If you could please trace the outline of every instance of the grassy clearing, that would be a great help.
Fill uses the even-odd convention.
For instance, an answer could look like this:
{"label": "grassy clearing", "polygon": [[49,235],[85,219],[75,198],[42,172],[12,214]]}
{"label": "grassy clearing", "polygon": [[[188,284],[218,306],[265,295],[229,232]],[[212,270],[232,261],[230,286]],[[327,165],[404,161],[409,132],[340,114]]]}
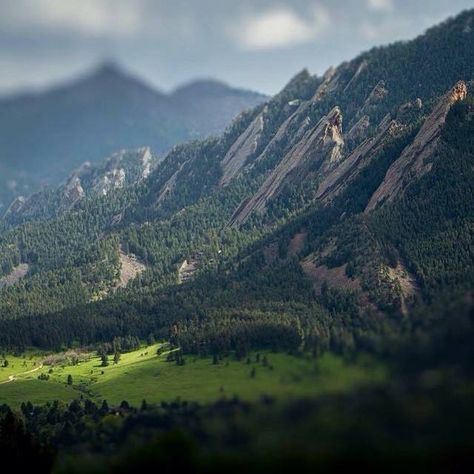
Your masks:
{"label": "grassy clearing", "polygon": [[[250,355],[250,364],[246,359],[238,361],[231,357],[225,359],[214,365],[211,358],[204,359],[187,356],[185,366],[166,361],[166,354],[156,356],[157,344],[121,356],[119,363],[114,365],[110,356],[110,366],[102,367],[100,359],[91,353],[86,360],[75,366],[56,366],[52,368],[45,366],[36,372],[17,376],[13,382],[0,385],[0,402],[16,406],[27,399],[36,404],[55,399],[69,401],[82,395],[98,402],[104,399],[115,405],[125,400],[137,405],[144,399],[151,402],[180,399],[205,402],[236,395],[242,399],[253,400],[265,394],[280,398],[303,397],[347,391],[362,385],[383,382],[387,376],[384,368],[370,360],[361,358],[355,363],[346,363],[341,358],[328,354],[316,360],[279,353],[260,352],[260,362],[256,362],[256,353]],[[12,370],[0,369],[0,383],[15,373],[15,368],[24,369],[39,367],[43,358],[31,355],[26,357],[28,366],[23,366],[25,359],[15,359]],[[49,374],[49,380],[37,380],[39,374]],[[72,376],[73,384],[67,385],[68,374]],[[264,355],[267,359],[268,366],[263,365]],[[252,378],[252,369],[256,372]]]}
{"label": "grassy clearing", "polygon": [[[38,367],[41,363],[41,354],[37,352],[30,352],[20,356],[16,356],[9,354],[2,354],[0,357],[0,383],[5,380],[7,380],[9,376],[14,375],[32,370]],[[8,363],[8,367],[4,367],[5,359]]]}
{"label": "grassy clearing", "polygon": [[36,404],[43,404],[49,401],[56,400],[70,401],[78,397],[78,392],[72,388],[63,384],[50,383],[36,379],[30,378],[26,380],[16,380],[10,383],[0,385],[0,403],[5,403],[13,407],[18,407],[22,401],[30,400]]}

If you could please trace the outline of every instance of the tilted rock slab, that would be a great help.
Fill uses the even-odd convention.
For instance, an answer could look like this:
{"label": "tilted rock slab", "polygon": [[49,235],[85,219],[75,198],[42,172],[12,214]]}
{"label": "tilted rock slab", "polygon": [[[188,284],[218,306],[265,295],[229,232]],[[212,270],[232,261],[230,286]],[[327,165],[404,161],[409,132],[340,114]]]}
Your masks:
{"label": "tilted rock slab", "polygon": [[432,156],[438,146],[442,130],[445,124],[447,115],[454,104],[465,99],[467,95],[467,87],[465,83],[461,81],[438,102],[438,103],[426,120],[412,143],[404,149],[401,155],[390,167],[382,183],[371,198],[366,208],[365,213],[369,212],[373,210],[382,202],[390,202],[401,193],[408,183],[414,178],[418,178],[431,170],[432,163],[426,163],[425,160]]}
{"label": "tilted rock slab", "polygon": [[221,164],[222,172],[222,176],[220,180],[220,186],[227,186],[231,181],[241,170],[247,161],[257,150],[264,127],[264,117],[268,108],[266,106],[255,118],[241,135],[237,139],[227,152]]}
{"label": "tilted rock slab", "polygon": [[229,225],[239,225],[245,222],[253,211],[263,211],[269,201],[277,196],[289,180],[302,180],[305,176],[309,165],[318,167],[324,172],[334,166],[341,159],[341,150],[344,144],[342,133],[342,114],[339,107],[335,107],[329,114],[321,119],[316,126],[307,131],[302,138],[284,157],[267,178],[255,195],[240,205],[230,220]]}
{"label": "tilted rock slab", "polygon": [[335,198],[358,175],[360,171],[370,164],[372,160],[384,147],[388,139],[396,135],[402,129],[395,120],[387,120],[387,117],[383,119],[378,128],[378,133],[373,137],[365,140],[344,160],[334,169],[328,175],[319,185],[316,195],[316,199],[329,202]]}

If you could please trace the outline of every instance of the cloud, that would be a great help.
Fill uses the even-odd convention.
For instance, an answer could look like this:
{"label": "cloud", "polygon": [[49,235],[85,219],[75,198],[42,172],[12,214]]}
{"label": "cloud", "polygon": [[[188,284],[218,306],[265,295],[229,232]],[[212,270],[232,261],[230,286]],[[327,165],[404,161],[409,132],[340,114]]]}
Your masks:
{"label": "cloud", "polygon": [[371,42],[377,42],[385,40],[389,37],[391,41],[401,40],[410,36],[411,32],[416,30],[416,26],[423,22],[419,19],[415,19],[408,17],[390,15],[376,22],[374,21],[364,21],[358,26],[359,33],[362,37]]}
{"label": "cloud", "polygon": [[314,39],[328,27],[330,23],[330,16],[326,9],[319,6],[315,6],[307,17],[301,16],[287,7],[281,7],[258,14],[248,15],[240,20],[230,28],[232,35],[237,41],[241,48],[247,50],[266,50],[283,48],[305,43]]}
{"label": "cloud", "polygon": [[13,0],[2,0],[2,14],[0,20],[0,25],[5,28],[12,24],[17,30],[21,28],[54,32],[63,32],[87,35],[106,36],[113,35],[120,36],[132,34],[138,32],[142,23],[142,2],[132,2],[124,0],[26,0],[19,2]]}
{"label": "cloud", "polygon": [[393,0],[367,0],[367,5],[369,9],[369,10],[385,12],[389,12],[394,10],[394,4]]}

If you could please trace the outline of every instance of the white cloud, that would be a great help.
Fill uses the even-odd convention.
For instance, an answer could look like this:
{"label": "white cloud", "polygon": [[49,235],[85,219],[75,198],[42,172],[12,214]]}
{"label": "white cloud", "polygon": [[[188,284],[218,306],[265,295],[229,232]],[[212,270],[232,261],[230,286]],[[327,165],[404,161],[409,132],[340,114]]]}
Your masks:
{"label": "white cloud", "polygon": [[287,7],[281,7],[258,14],[248,15],[238,21],[236,25],[232,25],[230,30],[232,35],[243,49],[250,50],[265,50],[282,48],[304,43],[311,41],[315,38],[329,26],[330,22],[330,17],[328,11],[319,6],[315,6],[307,17],[301,16]]}
{"label": "white cloud", "polygon": [[2,0],[2,8],[3,12],[0,24],[4,26],[13,25],[17,28],[39,29],[53,31],[71,32],[90,35],[106,36],[112,34],[119,36],[132,34],[139,31],[143,21],[142,2],[131,2],[127,0],[27,0],[20,2],[13,0]]}
{"label": "white cloud", "polygon": [[386,12],[389,12],[394,10],[394,4],[393,0],[367,0],[367,5],[370,10]]}

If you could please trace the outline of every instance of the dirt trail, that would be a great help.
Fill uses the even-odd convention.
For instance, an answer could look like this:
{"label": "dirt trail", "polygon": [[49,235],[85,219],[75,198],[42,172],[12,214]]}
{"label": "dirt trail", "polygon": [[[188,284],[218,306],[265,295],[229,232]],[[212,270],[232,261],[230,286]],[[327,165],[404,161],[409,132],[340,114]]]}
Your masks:
{"label": "dirt trail", "polygon": [[9,383],[15,381],[17,378],[18,377],[29,374],[33,373],[43,368],[43,364],[42,363],[37,367],[24,372],[18,374],[10,375],[7,380],[3,381],[0,382],[0,385],[3,384]]}

